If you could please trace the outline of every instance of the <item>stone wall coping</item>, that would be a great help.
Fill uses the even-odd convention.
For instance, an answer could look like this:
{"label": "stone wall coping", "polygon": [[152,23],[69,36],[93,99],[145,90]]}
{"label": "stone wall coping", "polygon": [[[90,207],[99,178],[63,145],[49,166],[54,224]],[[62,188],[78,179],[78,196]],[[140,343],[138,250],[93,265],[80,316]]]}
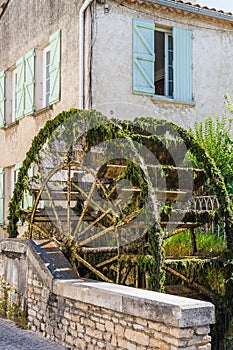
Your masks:
{"label": "stone wall coping", "polygon": [[66,298],[70,298],[85,303],[109,309],[116,312],[125,313],[134,316],[147,319],[156,322],[162,322],[169,326],[181,327],[181,328],[211,324],[215,323],[215,308],[213,304],[207,302],[161,293],[124,286],[108,283],[82,279],[77,279],[73,280],[54,280],[53,285],[53,292]]}
{"label": "stone wall coping", "polygon": [[169,326],[181,327],[181,328],[206,325],[215,323],[215,311],[214,307],[211,303],[187,298],[145,290],[103,282],[78,278],[77,274],[72,270],[71,266],[64,256],[52,241],[47,240],[39,241],[33,241],[26,239],[4,239],[0,241],[0,252],[4,254],[20,254],[25,255],[44,282],[49,288],[51,292],[65,298],[69,298],[76,301],[105,308],[115,312],[119,312],[157,322],[162,322]]}
{"label": "stone wall coping", "polygon": [[54,279],[66,279],[77,278],[79,277],[73,269],[68,261],[57,247],[54,242],[50,240],[46,240],[34,241],[27,239],[15,239],[9,238],[0,240],[0,253],[7,254],[13,253],[14,254],[19,254],[26,255],[32,265],[39,275],[43,281],[51,290],[52,288],[52,284]]}

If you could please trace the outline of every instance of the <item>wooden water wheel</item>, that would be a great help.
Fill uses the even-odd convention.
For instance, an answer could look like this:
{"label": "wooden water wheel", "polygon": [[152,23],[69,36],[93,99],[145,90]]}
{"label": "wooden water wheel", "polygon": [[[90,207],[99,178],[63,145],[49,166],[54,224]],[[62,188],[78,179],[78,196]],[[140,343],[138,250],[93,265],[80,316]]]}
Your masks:
{"label": "wooden water wheel", "polygon": [[[203,169],[193,168],[191,161],[187,159],[187,149],[193,142],[184,130],[176,127],[171,123],[155,122],[150,119],[143,119],[134,123],[104,120],[104,124],[89,127],[90,113],[83,111],[81,115],[85,114],[85,123],[82,122],[82,130],[76,133],[64,148],[64,131],[68,129],[63,125],[61,138],[58,133],[50,140],[45,140],[42,151],[36,159],[32,158],[41,177],[35,181],[28,181],[28,189],[35,199],[32,210],[20,210],[20,219],[29,221],[29,237],[33,239],[49,238],[55,240],[82,276],[144,288],[151,288],[150,279],[156,279],[156,289],[160,288],[161,270],[163,263],[162,241],[184,229],[190,229],[194,254],[196,249],[194,228],[213,221],[219,216],[224,199],[219,197],[219,208],[200,207],[194,203],[194,196],[200,195],[199,189],[208,184],[209,178],[216,183],[217,192],[223,191],[221,180],[211,167],[202,149],[200,153],[200,163],[203,159],[207,162]],[[197,145],[193,153],[198,157],[196,153]],[[76,125],[72,129],[79,130]],[[154,265],[154,270],[149,267]],[[75,123],[79,120],[75,117]]]}

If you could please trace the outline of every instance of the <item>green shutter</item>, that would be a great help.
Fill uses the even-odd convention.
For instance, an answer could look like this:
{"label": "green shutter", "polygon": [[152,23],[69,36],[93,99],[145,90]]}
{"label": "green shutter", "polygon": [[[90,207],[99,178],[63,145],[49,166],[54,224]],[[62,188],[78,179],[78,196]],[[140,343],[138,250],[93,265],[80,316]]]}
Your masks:
{"label": "green shutter", "polygon": [[145,20],[134,18],[133,21],[133,92],[143,94],[150,95],[154,95],[155,90],[154,85],[154,64],[155,60],[154,45],[154,35],[155,25],[153,21]]}
{"label": "green shutter", "polygon": [[3,225],[4,223],[4,168],[0,168],[0,225]]}
{"label": "green shutter", "polygon": [[49,103],[52,104],[60,100],[60,55],[61,57],[60,49],[61,51],[60,46],[61,30],[59,30],[50,36],[50,70],[49,68],[50,76],[50,90]]}
{"label": "green shutter", "polygon": [[[24,209],[31,208],[32,208],[33,204],[33,199],[28,190],[25,190],[24,195],[24,206],[23,204]],[[31,178],[33,176],[34,172],[34,167],[33,165],[29,168],[28,173],[29,178]]]}
{"label": "green shutter", "polygon": [[174,70],[174,99],[182,101],[192,102],[192,31],[179,28],[173,28],[174,52],[174,60],[173,64]]}
{"label": "green shutter", "polygon": [[35,80],[34,75],[34,61],[35,51],[33,48],[31,51],[27,53],[24,57],[25,67],[25,82],[24,86],[25,92],[25,104],[24,115],[26,115],[30,114],[34,112],[34,84]]}
{"label": "green shutter", "polygon": [[0,73],[0,127],[4,126],[5,124],[5,72],[3,71],[1,72]]}
{"label": "green shutter", "polygon": [[24,75],[25,77],[24,57],[21,57],[16,63],[17,85],[16,83],[16,98],[17,102],[16,111],[16,120],[21,118],[24,114]]}

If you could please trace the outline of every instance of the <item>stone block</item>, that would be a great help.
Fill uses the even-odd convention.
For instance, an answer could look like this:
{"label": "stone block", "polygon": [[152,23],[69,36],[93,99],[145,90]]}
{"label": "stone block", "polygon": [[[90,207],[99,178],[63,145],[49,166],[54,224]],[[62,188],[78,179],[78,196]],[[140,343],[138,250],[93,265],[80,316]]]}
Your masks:
{"label": "stone block", "polygon": [[125,331],[125,338],[140,345],[148,346],[150,341],[149,336],[141,332],[138,332],[134,330],[127,328]]}
{"label": "stone block", "polygon": [[101,331],[104,332],[105,332],[105,328],[104,324],[103,324],[96,322],[96,328]]}
{"label": "stone block", "polygon": [[135,344],[128,342],[127,343],[127,350],[137,350],[137,348],[136,344]]}
{"label": "stone block", "polygon": [[198,347],[197,349],[200,350],[211,350],[211,344],[208,344],[199,346]]}
{"label": "stone block", "polygon": [[122,338],[124,335],[124,331],[125,331],[124,327],[119,324],[116,324],[115,327],[115,333],[117,336],[121,336]]}
{"label": "stone block", "polygon": [[91,329],[93,328],[86,327],[86,334],[90,336],[92,338],[103,339],[103,333],[100,331],[96,329]]}
{"label": "stone block", "polygon": [[170,344],[168,344],[161,340],[159,340],[155,338],[150,338],[149,347],[151,349],[155,349],[153,348],[157,349],[170,350],[171,347]]}
{"label": "stone block", "polygon": [[144,330],[145,327],[141,325],[137,324],[133,324],[133,328],[136,330]]}
{"label": "stone block", "polygon": [[210,342],[208,341],[204,342],[203,340],[203,336],[195,336],[187,342],[188,347],[189,346],[194,345],[200,345],[204,343],[204,344]]}
{"label": "stone block", "polygon": [[106,349],[106,343],[104,342],[99,342],[98,340],[97,345],[99,349]]}
{"label": "stone block", "polygon": [[114,323],[110,321],[106,321],[105,324],[106,331],[109,332],[113,333],[114,329]]}
{"label": "stone block", "polygon": [[121,337],[117,337],[117,348],[122,348],[127,349],[127,345],[128,341],[125,339]]}
{"label": "stone block", "polygon": [[210,331],[210,327],[208,326],[202,326],[204,327],[199,327],[195,329],[195,333],[199,335],[204,335],[209,333]]}
{"label": "stone block", "polygon": [[84,318],[83,324],[88,326],[89,327],[94,329],[95,327],[95,321],[94,323],[91,319],[87,318],[85,320]]}
{"label": "stone block", "polygon": [[85,349],[86,347],[86,343],[84,339],[77,338],[73,340],[75,341],[73,342],[74,344],[77,348],[78,349]]}

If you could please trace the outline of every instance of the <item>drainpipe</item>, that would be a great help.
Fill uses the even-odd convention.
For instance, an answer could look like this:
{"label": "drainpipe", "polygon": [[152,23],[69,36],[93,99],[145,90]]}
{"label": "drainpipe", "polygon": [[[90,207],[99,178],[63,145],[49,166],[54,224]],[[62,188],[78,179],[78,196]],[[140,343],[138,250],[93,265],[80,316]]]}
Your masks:
{"label": "drainpipe", "polygon": [[79,108],[82,109],[84,108],[84,21],[85,11],[94,0],[85,0],[79,11]]}

